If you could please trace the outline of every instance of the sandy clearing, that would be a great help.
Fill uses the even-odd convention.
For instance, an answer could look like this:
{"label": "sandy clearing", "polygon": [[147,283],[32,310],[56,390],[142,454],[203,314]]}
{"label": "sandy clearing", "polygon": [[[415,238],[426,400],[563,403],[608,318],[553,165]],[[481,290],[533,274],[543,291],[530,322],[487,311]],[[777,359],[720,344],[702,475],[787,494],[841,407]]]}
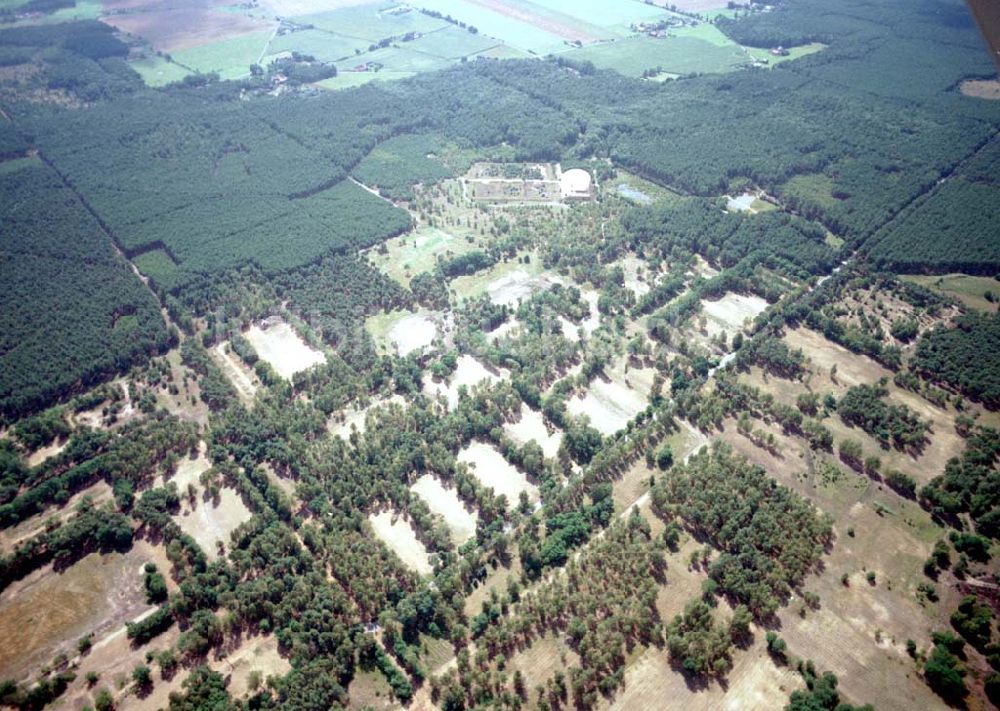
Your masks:
{"label": "sandy clearing", "polygon": [[459,399],[459,390],[462,385],[471,390],[473,386],[484,382],[491,383],[499,382],[510,375],[505,371],[500,371],[499,375],[489,369],[480,362],[471,356],[463,354],[457,359],[457,367],[447,384],[443,382],[435,382],[429,379],[424,382],[423,390],[430,398],[435,398],[439,395],[445,395],[449,408],[453,409],[457,406]]}
{"label": "sandy clearing", "polygon": [[484,486],[492,488],[497,494],[506,496],[510,505],[517,505],[521,491],[526,491],[530,501],[537,501],[539,497],[537,488],[527,480],[526,475],[508,462],[502,456],[493,446],[480,442],[472,442],[458,453],[458,461],[468,464],[470,471]]}
{"label": "sandy clearing", "polygon": [[60,453],[70,443],[68,438],[60,442],[56,441],[46,446],[41,447],[33,452],[25,458],[26,464],[30,467],[36,467],[48,459]]}
{"label": "sandy clearing", "polygon": [[294,374],[305,370],[315,365],[326,362],[324,354],[309,347],[288,323],[283,322],[271,326],[264,331],[256,324],[245,334],[260,358],[269,363],[279,375],[290,380]]}
{"label": "sandy clearing", "polygon": [[279,654],[277,638],[271,635],[245,639],[240,647],[230,653],[223,659],[211,666],[226,678],[229,684],[227,688],[232,697],[239,698],[247,693],[249,674],[254,671],[260,671],[263,680],[271,675],[282,676],[292,669],[290,662]]}
{"label": "sandy clearing", "polygon": [[489,283],[486,288],[487,295],[494,304],[511,306],[515,306],[519,301],[531,297],[534,293],[546,289],[554,282],[550,279],[543,276],[534,276],[524,269],[516,269]]}
{"label": "sandy clearing", "polygon": [[421,575],[430,575],[433,571],[426,548],[417,538],[415,532],[410,523],[391,511],[384,511],[377,514],[370,514],[368,519],[376,535],[408,566]]}
{"label": "sandy clearing", "polygon": [[49,565],[12,584],[0,594],[0,648],[0,672],[3,678],[20,678],[61,652],[74,656],[76,642],[88,633],[99,639],[120,629],[125,621],[133,619],[149,610],[142,587],[142,565],[158,558],[152,554],[153,546],[138,540],[127,553],[91,554],[58,573]]}
{"label": "sandy clearing", "polygon": [[625,287],[633,291],[638,299],[649,292],[651,288],[647,281],[649,270],[648,264],[642,259],[633,255],[625,256],[621,261],[621,265],[625,276]]}
{"label": "sandy clearing", "polygon": [[793,348],[800,348],[815,368],[828,372],[835,365],[837,366],[836,381],[845,387],[878,381],[882,377],[892,378],[892,372],[866,356],[853,353],[847,349],[829,340],[822,335],[808,328],[787,329],[784,340]]}
{"label": "sandy clearing", "polygon": [[731,212],[751,212],[753,203],[757,196],[751,193],[744,193],[735,197],[727,197],[727,210]]}
{"label": "sandy clearing", "polygon": [[[178,491],[182,493],[186,491],[189,485],[200,486],[200,475],[211,467],[211,463],[207,458],[207,444],[200,440],[197,455],[193,458],[189,456],[182,459],[178,462],[175,472],[166,481],[173,482],[177,487]],[[155,486],[162,486],[164,481],[163,477],[159,477]]]}
{"label": "sandy clearing", "polygon": [[648,649],[625,671],[625,688],[609,705],[609,709],[657,708],[664,699],[670,699],[670,706],[687,710],[740,711],[758,709],[768,711],[786,706],[790,692],[803,686],[802,678],[792,670],[776,666],[767,654],[763,631],[757,630],[754,643],[746,650],[734,650],[733,667],[727,676],[726,687],[713,683],[704,688],[689,686],[684,675],[672,668],[666,650]]}
{"label": "sandy clearing", "polygon": [[458,546],[475,536],[477,521],[477,515],[469,512],[458,496],[455,488],[446,488],[434,475],[426,474],[415,481],[410,489],[425,501],[432,512],[443,517],[452,531],[452,536]]}
{"label": "sandy clearing", "polygon": [[438,333],[438,328],[431,316],[423,314],[415,314],[405,317],[398,321],[387,333],[389,340],[394,344],[399,355],[404,356],[412,352],[421,350],[431,345]]}
{"label": "sandy clearing", "polygon": [[625,427],[629,421],[648,406],[648,395],[655,371],[648,368],[632,369],[625,373],[611,369],[611,378],[594,380],[584,395],[571,398],[567,403],[567,409],[574,415],[588,415],[593,426],[604,435],[611,435]]}
{"label": "sandy clearing", "polygon": [[758,296],[729,293],[720,299],[713,301],[701,300],[702,311],[707,318],[707,329],[711,337],[725,331],[731,335],[743,328],[744,323],[748,319],[752,320],[766,309],[768,305],[767,301]]}
{"label": "sandy clearing", "polygon": [[550,433],[540,412],[531,409],[522,403],[520,413],[520,419],[515,423],[508,423],[504,425],[504,430],[511,439],[522,445],[530,441],[535,441],[541,448],[545,457],[554,458],[558,452],[562,437],[562,432],[558,430]]}
{"label": "sandy clearing", "polygon": [[1000,80],[996,79],[990,80],[967,80],[962,82],[959,86],[961,93],[972,97],[990,100],[1000,100]]}
{"label": "sandy clearing", "polygon": [[211,501],[199,500],[193,511],[187,508],[186,503],[183,512],[173,517],[183,530],[194,538],[202,548],[209,560],[215,560],[219,557],[218,546],[220,542],[228,546],[231,532],[251,517],[251,512],[245,505],[235,490],[229,487],[221,487],[218,505]]}
{"label": "sandy clearing", "polygon": [[213,350],[216,361],[237,392],[244,404],[252,403],[258,389],[259,384],[246,367],[231,350],[228,340],[217,345]]}

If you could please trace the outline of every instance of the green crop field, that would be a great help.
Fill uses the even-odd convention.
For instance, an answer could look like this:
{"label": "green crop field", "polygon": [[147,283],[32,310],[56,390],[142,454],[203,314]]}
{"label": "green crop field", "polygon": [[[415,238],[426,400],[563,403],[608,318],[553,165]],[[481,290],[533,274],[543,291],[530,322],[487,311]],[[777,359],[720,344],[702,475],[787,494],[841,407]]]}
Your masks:
{"label": "green crop field", "polygon": [[427,33],[446,27],[448,23],[441,19],[430,17],[408,7],[389,3],[385,4],[370,4],[343,8],[327,12],[298,16],[294,18],[297,23],[313,25],[317,29],[371,42],[376,42],[384,38],[403,35],[409,32]]}
{"label": "green crop field", "polygon": [[417,75],[412,71],[394,71],[384,69],[378,72],[362,72],[342,71],[337,76],[317,82],[317,86],[329,90],[339,90],[353,88],[375,81],[389,81],[405,79]]}
{"label": "green crop field", "polygon": [[150,57],[130,62],[130,66],[142,76],[143,80],[148,86],[157,87],[181,80],[191,73],[178,64],[157,56]]}
{"label": "green crop field", "polygon": [[641,76],[644,71],[659,67],[662,71],[677,74],[704,73],[715,73],[729,71],[746,62],[746,57],[740,49],[734,46],[720,46],[701,39],[689,37],[673,37],[658,39],[640,36],[569,51],[562,55],[576,60],[589,61],[599,68],[612,69],[629,76]]}
{"label": "green crop field", "polygon": [[386,70],[401,72],[420,72],[433,71],[447,67],[452,63],[448,59],[413,50],[404,45],[399,47],[388,47],[364,54],[358,61],[375,62],[382,64]]}
{"label": "green crop field", "polygon": [[174,61],[197,72],[205,73],[216,72],[223,79],[238,79],[249,75],[251,65],[257,61],[271,36],[272,32],[256,32],[178,51],[171,54]]}
{"label": "green crop field", "polygon": [[268,45],[267,52],[269,57],[284,52],[290,52],[295,51],[310,55],[323,62],[336,62],[341,59],[354,56],[357,49],[366,52],[371,43],[364,39],[340,34],[324,30],[313,29],[290,33],[275,37]]}
{"label": "green crop field", "polygon": [[402,46],[408,49],[452,60],[456,60],[483,52],[492,48],[503,46],[497,39],[481,34],[474,34],[460,28],[449,26],[425,35]]}

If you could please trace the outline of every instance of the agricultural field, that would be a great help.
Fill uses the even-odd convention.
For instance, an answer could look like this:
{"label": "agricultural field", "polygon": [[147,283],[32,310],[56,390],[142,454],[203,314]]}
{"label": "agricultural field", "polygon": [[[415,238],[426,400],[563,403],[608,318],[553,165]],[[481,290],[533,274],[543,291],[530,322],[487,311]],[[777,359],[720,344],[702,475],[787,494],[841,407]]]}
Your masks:
{"label": "agricultural field", "polygon": [[257,0],[233,6],[206,0],[107,0],[103,5],[27,0],[30,14],[0,2],[0,189],[2,193],[0,418],[0,706],[16,709],[421,709],[984,709],[1000,705],[1000,627],[997,620],[1000,440],[995,200],[1000,152],[1000,103],[987,101],[994,70],[965,6],[951,0],[809,0],[729,9],[715,0],[656,3],[633,0]]}

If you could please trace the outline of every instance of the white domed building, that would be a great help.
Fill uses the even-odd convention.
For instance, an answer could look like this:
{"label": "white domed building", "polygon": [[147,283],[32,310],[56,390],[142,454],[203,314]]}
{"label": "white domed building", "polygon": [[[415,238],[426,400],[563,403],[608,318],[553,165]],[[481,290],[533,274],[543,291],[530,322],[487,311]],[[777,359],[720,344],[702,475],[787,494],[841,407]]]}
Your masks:
{"label": "white domed building", "polygon": [[560,182],[561,195],[563,200],[590,200],[593,196],[593,188],[592,179],[590,173],[585,170],[578,168],[574,168],[561,173]]}

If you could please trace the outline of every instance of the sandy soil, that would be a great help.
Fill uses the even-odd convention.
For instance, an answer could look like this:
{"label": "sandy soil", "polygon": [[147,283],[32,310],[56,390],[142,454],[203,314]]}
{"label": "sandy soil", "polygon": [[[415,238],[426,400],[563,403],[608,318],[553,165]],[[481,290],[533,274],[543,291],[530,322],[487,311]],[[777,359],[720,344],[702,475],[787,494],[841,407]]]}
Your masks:
{"label": "sandy soil", "polygon": [[252,403],[260,385],[255,375],[231,350],[228,342],[224,342],[217,345],[212,351],[214,359],[236,390],[244,404]]}
{"label": "sandy soil", "polygon": [[219,558],[218,546],[220,542],[228,546],[231,533],[237,526],[250,518],[252,514],[236,492],[228,487],[221,487],[218,505],[211,501],[206,501],[200,497],[194,510],[190,510],[185,500],[181,513],[173,517],[183,530],[194,538],[202,548],[210,561]]}
{"label": "sandy soil", "polygon": [[543,276],[533,276],[523,269],[516,269],[490,283],[486,289],[490,299],[493,303],[514,306],[523,299],[529,298],[535,293],[549,287],[553,281]]}
{"label": "sandy soil", "polygon": [[387,333],[389,340],[394,344],[399,355],[404,356],[412,352],[421,350],[430,345],[438,334],[438,329],[432,316],[422,314],[414,314],[403,318],[394,325]]}
{"label": "sandy soil", "polygon": [[511,439],[520,444],[524,444],[533,440],[541,446],[544,456],[548,458],[554,458],[558,451],[562,437],[562,432],[557,430],[550,433],[540,412],[531,409],[522,403],[520,419],[515,423],[509,423],[504,426],[504,430]]}
{"label": "sandy soil", "polygon": [[765,300],[757,296],[731,293],[716,301],[702,300],[702,310],[707,318],[707,329],[710,336],[714,336],[721,332],[727,332],[730,336],[741,329],[747,319],[751,320],[766,309],[768,305]]}
{"label": "sandy soil", "polygon": [[968,80],[961,83],[959,88],[962,93],[968,96],[990,100],[1000,100],[1000,80],[993,79],[991,80]]}
{"label": "sandy soil", "polygon": [[309,347],[288,323],[280,323],[263,330],[255,325],[245,334],[260,357],[271,365],[283,377],[291,379],[294,374],[326,361],[324,354]]}
{"label": "sandy soil", "polygon": [[77,640],[90,633],[97,640],[122,628],[124,622],[148,611],[142,586],[142,568],[144,564],[161,558],[148,543],[138,540],[127,554],[112,553],[107,555],[91,554],[59,573],[49,565],[10,585],[0,596],[0,678],[19,678],[48,662],[60,651],[74,657]]}
{"label": "sandy soil", "polygon": [[56,441],[46,446],[41,447],[33,452],[25,458],[25,462],[29,467],[33,467],[37,466],[45,461],[61,452],[68,444],[69,440],[67,439],[61,442]]}
{"label": "sandy soil", "polygon": [[200,475],[211,467],[211,463],[207,457],[207,444],[203,441],[199,441],[197,456],[193,458],[189,456],[182,459],[178,462],[175,472],[165,480],[162,476],[157,479],[154,486],[162,486],[165,481],[173,482],[182,496],[190,484],[200,488]]}
{"label": "sandy soil", "polygon": [[714,683],[702,688],[692,687],[686,681],[686,677],[672,668],[665,650],[649,649],[625,672],[625,689],[615,697],[609,708],[622,709],[656,708],[666,699],[670,699],[670,706],[684,710],[741,711],[758,709],[762,711],[782,708],[787,704],[790,692],[803,686],[800,675],[791,670],[775,666],[767,653],[763,632],[757,631],[754,645],[745,650],[736,650],[733,656],[734,666],[727,676],[726,687]]}
{"label": "sandy soil", "polygon": [[506,461],[494,447],[480,442],[473,442],[460,451],[457,460],[470,465],[470,472],[485,486],[493,488],[498,495],[505,495],[512,506],[517,504],[521,491],[527,491],[530,500],[535,501],[539,498],[537,487],[528,482],[525,474]]}
{"label": "sandy soil", "polygon": [[493,383],[498,382],[510,374],[506,371],[502,371],[498,374],[488,369],[480,362],[471,356],[462,354],[458,359],[456,369],[447,384],[443,382],[439,383],[429,379],[424,381],[423,390],[431,399],[443,394],[446,398],[449,408],[453,409],[457,406],[459,399],[459,388],[464,385],[468,389],[483,382]]}
{"label": "sandy soil", "polygon": [[443,517],[451,530],[453,539],[457,545],[461,545],[475,536],[477,521],[477,515],[470,512],[459,498],[454,488],[447,488],[435,477],[426,473],[414,482],[410,489],[425,501],[432,512]]}
{"label": "sandy soil", "polygon": [[647,407],[649,390],[655,371],[651,369],[630,369],[626,375],[618,364],[617,368],[609,369],[610,379],[595,379],[584,395],[571,398],[567,403],[567,409],[574,415],[587,415],[594,427],[604,435],[610,435],[625,427],[630,420]]}
{"label": "sandy soil", "polygon": [[89,497],[96,504],[112,499],[112,489],[105,481],[101,480],[76,493],[63,506],[50,506],[41,512],[22,521],[15,525],[0,531],[0,553],[6,553],[10,551],[20,542],[41,533],[45,528],[47,521],[51,518],[57,518],[64,521],[74,514],[77,506],[84,498]]}
{"label": "sandy soil", "polygon": [[633,291],[638,299],[649,292],[651,287],[647,281],[649,272],[648,264],[642,259],[632,255],[624,257],[621,261],[621,265],[625,275],[625,287]]}
{"label": "sandy soil", "polygon": [[370,514],[368,519],[376,535],[408,566],[421,575],[430,575],[433,571],[426,549],[418,539],[411,525],[392,511],[384,511],[377,514]]}

